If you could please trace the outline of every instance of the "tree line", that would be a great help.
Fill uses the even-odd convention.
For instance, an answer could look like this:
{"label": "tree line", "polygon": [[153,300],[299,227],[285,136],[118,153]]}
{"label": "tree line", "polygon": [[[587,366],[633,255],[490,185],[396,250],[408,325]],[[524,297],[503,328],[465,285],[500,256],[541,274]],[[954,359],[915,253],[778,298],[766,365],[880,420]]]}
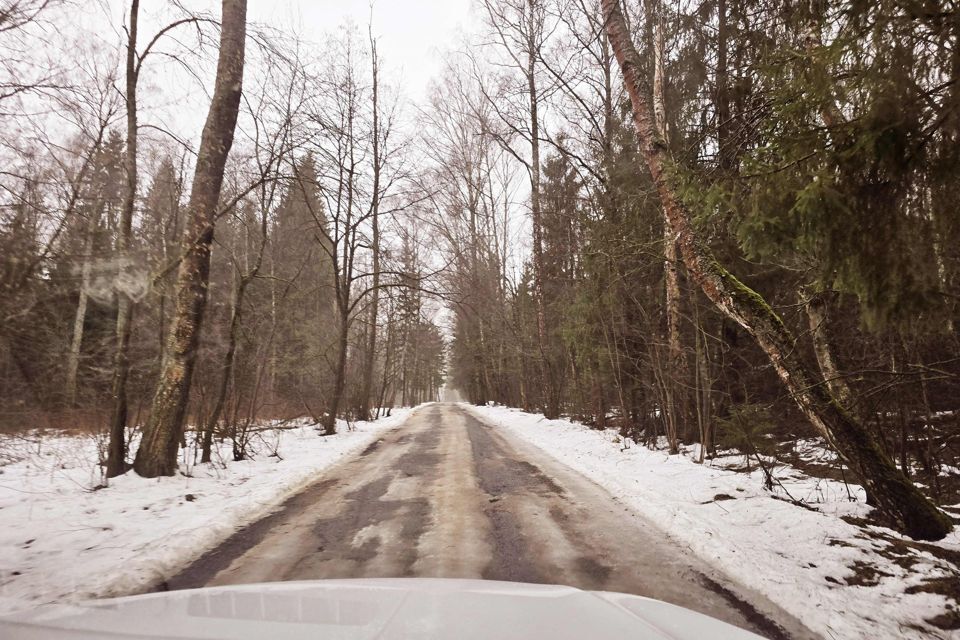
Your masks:
{"label": "tree line", "polygon": [[[424,135],[433,141],[433,219],[451,266],[447,285],[457,299],[450,371],[454,384],[474,402],[493,401],[543,412],[547,419],[566,414],[675,453],[684,445],[699,444],[699,460],[723,447],[769,449],[769,443],[820,435],[855,475],[887,522],[918,538],[941,538],[953,523],[934,503],[951,504],[957,489],[941,470],[957,465],[960,343],[956,329],[960,238],[956,210],[960,32],[955,9],[900,2],[848,3],[717,0],[683,3],[566,0],[484,0],[477,4],[485,29],[452,57],[424,116]],[[510,219],[510,200],[523,200],[530,256],[519,261],[507,255],[517,224]]]}
{"label": "tree line", "polygon": [[[405,220],[409,163],[397,125],[398,90],[381,79],[376,38],[351,26],[326,43],[321,56],[307,56],[300,41],[248,22],[244,0],[224,0],[220,16],[189,12],[174,4],[159,26],[144,30],[139,0],[130,1],[122,19],[123,42],[94,46],[72,66],[62,58],[16,66],[8,56],[0,105],[5,135],[0,214],[0,423],[4,429],[84,426],[102,434],[104,472],[111,477],[132,468],[145,477],[175,473],[180,448],[192,437],[208,463],[215,439],[231,441],[235,461],[247,457],[251,429],[261,420],[308,416],[327,434],[335,433],[338,419],[367,420],[392,407],[435,399],[442,384],[445,343],[422,291],[426,267],[417,230]],[[153,105],[164,98],[151,83],[171,67],[214,67],[211,92],[199,145],[169,130]],[[7,51],[21,53],[72,8],[62,3],[24,0],[2,13],[0,36]]]}

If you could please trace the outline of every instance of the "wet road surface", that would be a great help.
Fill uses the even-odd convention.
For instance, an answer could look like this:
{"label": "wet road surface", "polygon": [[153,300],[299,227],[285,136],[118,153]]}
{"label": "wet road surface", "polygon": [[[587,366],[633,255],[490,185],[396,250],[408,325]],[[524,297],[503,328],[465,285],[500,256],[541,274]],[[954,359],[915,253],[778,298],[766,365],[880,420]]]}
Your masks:
{"label": "wet road surface", "polygon": [[673,542],[648,521],[620,503],[595,484],[534,447],[482,422],[465,408],[454,404],[432,404],[415,411],[402,426],[385,433],[358,455],[330,469],[314,484],[287,501],[273,514],[241,530],[217,548],[157,588],[168,589],[287,580],[392,577],[473,578],[568,585],[584,589],[623,592],[656,598],[691,608],[771,638],[814,638],[804,626],[759,594],[703,566],[689,551]]}

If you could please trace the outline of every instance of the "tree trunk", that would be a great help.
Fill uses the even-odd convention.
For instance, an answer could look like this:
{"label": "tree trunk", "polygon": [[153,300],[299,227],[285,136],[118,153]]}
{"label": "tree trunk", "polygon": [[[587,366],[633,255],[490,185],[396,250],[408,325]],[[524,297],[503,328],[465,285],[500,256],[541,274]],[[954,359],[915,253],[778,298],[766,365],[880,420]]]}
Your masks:
{"label": "tree trunk", "polygon": [[706,334],[700,323],[699,306],[694,300],[696,312],[694,323],[696,328],[695,337],[695,345],[696,365],[694,370],[695,378],[694,388],[696,417],[698,425],[701,445],[698,462],[702,463],[708,453],[713,454],[713,425],[711,395],[711,383],[709,356],[709,346]]}
{"label": "tree trunk", "polygon": [[381,157],[380,141],[379,108],[378,102],[379,94],[378,77],[379,73],[376,43],[371,34],[372,73],[373,80],[372,93],[373,180],[371,210],[372,220],[372,243],[373,277],[371,297],[370,331],[366,348],[359,420],[371,420],[370,407],[376,357],[377,330],[380,276],[380,240],[379,217]]}
{"label": "tree trunk", "polygon": [[[679,451],[678,437],[681,432],[686,434],[689,428],[687,404],[686,358],[681,342],[680,331],[682,315],[678,267],[677,248],[673,232],[664,215],[664,262],[665,302],[668,356],[664,369],[666,376],[665,402],[663,408],[670,452],[676,455]],[[655,126],[660,137],[665,143],[669,144],[665,94],[665,41],[661,10],[658,0],[653,0],[646,3],[648,18],[652,23],[650,31],[653,39],[654,66],[653,97]]]}
{"label": "tree trunk", "polygon": [[717,262],[708,248],[696,234],[688,210],[678,196],[672,179],[669,153],[656,132],[647,102],[642,91],[641,60],[632,42],[618,0],[602,0],[607,31],[623,74],[626,88],[631,100],[635,126],[643,156],[676,237],[687,270],[714,304],[751,334],[767,355],[772,365],[808,420],[857,474],[884,514],[893,520],[897,527],[912,537],[935,540],[942,538],[953,529],[951,521],[911,483],[882,451],[876,441],[864,426],[856,422],[825,385],[817,383],[800,358],[794,337],[775,313],[758,294],[743,284]]}
{"label": "tree trunk", "polygon": [[249,281],[245,276],[238,284],[234,295],[228,339],[228,348],[225,356],[222,375],[215,400],[213,409],[204,431],[202,444],[201,463],[207,463],[211,461],[213,435],[225,405],[226,398],[233,372],[241,320],[243,295]]}
{"label": "tree trunk", "polygon": [[[132,301],[129,295],[119,287],[115,287],[118,305],[116,324],[116,345],[112,386],[113,408],[109,430],[109,439],[106,472],[107,477],[114,477],[126,471],[126,446],[125,437],[128,415],[127,384],[129,373],[129,348],[132,314]],[[137,144],[138,140],[137,117],[137,77],[136,56],[139,0],[132,0],[126,57],[126,97],[127,132],[125,164],[126,185],[118,239],[118,252],[120,259],[120,269],[128,268],[129,251],[132,234],[132,223],[137,187]]]}
{"label": "tree trunk", "polygon": [[134,464],[135,471],[143,476],[173,475],[176,470],[177,447],[183,427],[207,296],[211,250],[216,215],[227,157],[232,145],[239,109],[244,63],[246,24],[246,0],[222,0],[222,33],[214,92],[201,140],[188,209],[189,215],[184,238],[189,247],[178,268],[175,311],[168,340],[167,356],[163,364],[149,419]]}
{"label": "tree trunk", "polygon": [[731,131],[732,127],[731,116],[729,86],[729,75],[727,67],[728,53],[729,30],[727,17],[726,0],[717,0],[717,66],[715,78],[715,109],[716,117],[718,165],[723,172],[731,172],[735,166],[734,152],[732,148]]}
{"label": "tree trunk", "polygon": [[332,435],[336,433],[336,421],[345,388],[346,371],[349,331],[349,314],[341,310],[338,346],[338,356],[335,373],[334,388],[330,400],[324,424],[324,435]]}
{"label": "tree trunk", "polygon": [[377,396],[374,419],[378,419],[381,416],[385,403],[387,389],[391,367],[393,366],[392,357],[394,350],[394,333],[393,322],[388,312],[387,323],[387,340],[385,348],[385,354],[381,379],[380,391]]}
{"label": "tree trunk", "polygon": [[[254,263],[249,271],[240,274],[234,291],[228,340],[228,347],[225,357],[222,376],[212,412],[203,434],[201,463],[206,463],[211,461],[213,435],[224,409],[228,391],[232,380],[242,318],[243,299],[247,288],[258,275],[262,267],[267,243],[269,204],[261,199],[260,243]],[[259,394],[260,379],[259,375],[255,391]],[[269,341],[273,342],[273,331],[271,330]]]}
{"label": "tree trunk", "polygon": [[548,351],[544,291],[543,231],[540,192],[539,103],[539,98],[536,77],[536,61],[538,50],[535,9],[539,0],[528,0],[529,13],[527,39],[527,67],[525,71],[529,96],[529,104],[531,157],[529,171],[531,194],[531,218],[533,241],[533,273],[538,343],[540,355],[540,372],[543,407],[545,418],[556,418],[559,414],[559,407],[553,406],[551,388],[554,383]]}
{"label": "tree trunk", "polygon": [[67,402],[70,407],[75,407],[77,403],[78,387],[78,373],[90,287],[92,276],[92,259],[94,247],[94,240],[99,221],[102,202],[98,201],[93,210],[87,226],[84,242],[84,252],[81,270],[81,283],[77,308],[75,314],[71,346],[68,356],[65,379]]}
{"label": "tree trunk", "polygon": [[818,292],[809,296],[806,307],[814,350],[817,362],[823,378],[832,393],[844,406],[849,407],[853,401],[853,395],[845,380],[838,370],[829,340],[828,309],[827,293],[823,292]]}

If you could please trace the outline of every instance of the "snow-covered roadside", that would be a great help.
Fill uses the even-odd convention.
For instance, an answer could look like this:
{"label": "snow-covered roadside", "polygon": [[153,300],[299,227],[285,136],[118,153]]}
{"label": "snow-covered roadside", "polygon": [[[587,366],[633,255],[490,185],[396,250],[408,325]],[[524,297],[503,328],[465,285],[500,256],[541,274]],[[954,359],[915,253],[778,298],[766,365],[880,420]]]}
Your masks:
{"label": "snow-covered roadside", "polygon": [[[689,457],[633,446],[625,450],[614,431],[599,431],[565,420],[549,420],[511,408],[465,406],[488,423],[510,431],[603,486],[614,496],[648,517],[684,547],[742,584],[758,590],[826,638],[943,638],[955,633],[925,623],[959,605],[938,593],[906,593],[927,579],[960,580],[960,567],[904,542],[910,541],[889,530],[875,527],[865,529],[842,520],[840,516],[864,516],[869,509],[862,501],[850,502],[845,484],[808,477],[797,471],[780,467],[777,475],[794,498],[818,501],[813,511],[774,498],[763,489],[762,473],[745,474],[693,462]],[[936,546],[960,554],[960,535],[956,531]],[[850,486],[851,493],[863,495],[859,487]]]}
{"label": "snow-covered roadside", "polygon": [[[254,446],[258,451],[253,460],[190,466],[187,475],[155,479],[140,478],[131,472],[111,481],[108,488],[92,490],[99,482],[97,443],[92,437],[48,436],[41,438],[3,438],[0,445],[6,455],[15,454],[19,461],[0,467],[0,611],[9,611],[26,605],[133,593],[175,572],[242,526],[261,517],[316,478],[321,471],[376,439],[382,432],[402,424],[411,410],[396,408],[388,418],[352,425],[340,422],[337,435],[320,438],[315,427],[305,425],[261,432]],[[214,455],[214,460],[229,460],[230,444],[225,442]]]}

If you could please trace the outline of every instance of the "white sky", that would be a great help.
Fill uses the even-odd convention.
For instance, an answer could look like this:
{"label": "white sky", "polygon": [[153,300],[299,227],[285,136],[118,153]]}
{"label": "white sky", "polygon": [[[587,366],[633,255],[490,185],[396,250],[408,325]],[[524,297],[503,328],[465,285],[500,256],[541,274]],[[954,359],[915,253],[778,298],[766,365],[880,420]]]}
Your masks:
{"label": "white sky", "polygon": [[325,33],[332,32],[350,20],[365,32],[373,8],[374,35],[379,39],[379,52],[387,67],[401,72],[403,91],[412,101],[423,97],[429,81],[440,68],[444,51],[457,43],[459,31],[471,31],[471,0],[249,0],[248,13],[250,20],[297,31],[308,41],[321,42]]}
{"label": "white sky", "polygon": [[[431,79],[439,75],[445,53],[460,46],[464,33],[474,32],[478,13],[472,9],[473,0],[248,0],[248,23],[275,28],[284,33],[297,36],[308,48],[314,45],[322,47],[328,37],[350,23],[365,37],[372,10],[373,29],[387,84],[398,88],[404,101],[418,103],[424,100]],[[198,135],[206,109],[210,77],[200,82],[162,57],[153,56],[146,64],[141,86],[143,117],[161,117],[165,124],[188,138]],[[106,51],[112,51],[118,71],[122,73],[123,26],[129,20],[130,0],[84,0],[64,5],[58,13],[54,26],[43,34],[53,48],[53,56],[79,54],[77,59],[91,55],[84,51],[91,37]],[[163,25],[184,14],[173,7],[170,0],[140,0],[140,50]],[[220,0],[178,0],[188,10],[220,16]],[[213,75],[216,47],[207,48],[206,65],[197,69],[203,77]],[[190,42],[189,29],[182,28],[169,35]],[[176,50],[168,36],[155,50]]]}

